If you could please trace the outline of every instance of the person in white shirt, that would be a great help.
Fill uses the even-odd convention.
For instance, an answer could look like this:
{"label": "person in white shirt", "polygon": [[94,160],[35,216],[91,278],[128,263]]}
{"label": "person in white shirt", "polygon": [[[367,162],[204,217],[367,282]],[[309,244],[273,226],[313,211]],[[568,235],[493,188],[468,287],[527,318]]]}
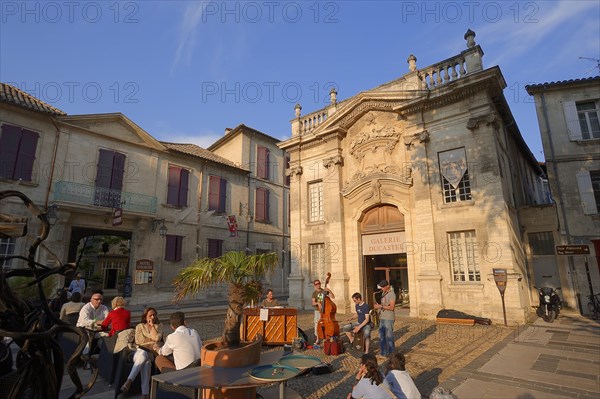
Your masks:
{"label": "person in white shirt", "polygon": [[185,368],[200,358],[200,352],[202,345],[202,341],[196,330],[187,327],[185,321],[185,316],[183,312],[176,312],[171,315],[170,320],[171,327],[174,331],[172,334],[168,335],[162,347],[155,343],[153,348],[158,354],[155,360],[156,367],[162,372],[166,368],[180,370]]}
{"label": "person in white shirt", "polygon": [[89,303],[85,304],[81,309],[79,313],[79,317],[76,326],[94,330],[107,316],[109,311],[107,307],[102,304],[103,298],[103,291],[95,291],[92,295]]}
{"label": "person in white shirt", "polygon": [[73,293],[78,292],[79,292],[83,298],[83,296],[85,292],[86,286],[85,280],[81,278],[81,273],[77,272],[75,276],[75,279],[71,281],[68,289],[68,293],[69,299]]}
{"label": "person in white shirt", "polygon": [[406,364],[405,356],[399,352],[395,352],[389,356],[388,368],[388,372],[383,383],[396,395],[396,398],[409,399],[420,399],[421,395],[414,382],[405,368],[405,362]]}

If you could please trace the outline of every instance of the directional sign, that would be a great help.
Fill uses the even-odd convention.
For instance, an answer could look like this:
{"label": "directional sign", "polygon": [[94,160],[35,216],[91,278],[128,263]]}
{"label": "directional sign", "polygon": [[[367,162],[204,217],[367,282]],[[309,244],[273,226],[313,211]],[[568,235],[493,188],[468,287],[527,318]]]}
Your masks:
{"label": "directional sign", "polygon": [[556,246],[556,251],[557,255],[586,255],[590,254],[590,249],[588,245],[559,245],[561,246]]}

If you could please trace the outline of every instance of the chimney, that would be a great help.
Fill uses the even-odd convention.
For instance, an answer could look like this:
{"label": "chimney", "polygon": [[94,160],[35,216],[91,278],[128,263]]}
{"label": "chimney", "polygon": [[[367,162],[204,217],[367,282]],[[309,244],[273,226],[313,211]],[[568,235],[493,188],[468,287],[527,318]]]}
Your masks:
{"label": "chimney", "polygon": [[226,135],[232,131],[232,128],[225,128],[224,134]]}

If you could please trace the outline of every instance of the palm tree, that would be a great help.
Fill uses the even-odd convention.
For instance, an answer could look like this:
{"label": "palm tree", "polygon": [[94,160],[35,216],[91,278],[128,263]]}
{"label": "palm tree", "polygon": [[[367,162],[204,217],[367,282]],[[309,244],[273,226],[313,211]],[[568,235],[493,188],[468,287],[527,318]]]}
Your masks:
{"label": "palm tree", "polygon": [[229,301],[222,340],[226,347],[232,348],[240,346],[240,328],[244,305],[252,300],[258,300],[262,290],[260,279],[266,272],[273,270],[278,263],[277,253],[269,253],[254,255],[247,255],[243,252],[228,252],[217,258],[206,258],[198,259],[189,266],[181,270],[174,280],[176,294],[175,301],[180,301],[189,295],[195,295],[201,290],[217,284],[229,283],[228,301]]}

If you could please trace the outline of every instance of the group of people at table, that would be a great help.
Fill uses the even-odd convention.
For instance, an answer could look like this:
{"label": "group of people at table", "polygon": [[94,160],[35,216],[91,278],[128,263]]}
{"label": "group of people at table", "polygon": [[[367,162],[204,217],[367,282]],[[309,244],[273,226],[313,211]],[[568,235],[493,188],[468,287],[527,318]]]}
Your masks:
{"label": "group of people at table", "polygon": [[[151,369],[153,363],[160,372],[183,369],[199,361],[202,341],[197,331],[186,326],[185,316],[183,312],[176,312],[170,315],[170,326],[172,333],[167,335],[167,331],[159,319],[156,309],[148,306],[143,312],[140,323],[135,326],[134,342],[127,342],[133,351],[133,366],[125,382],[120,388],[121,392],[128,392],[134,380],[140,373],[142,398],[149,398]],[[129,334],[124,334],[131,326],[131,312],[125,308],[126,301],[123,297],[117,296],[111,302],[112,311],[103,304],[103,291],[94,291],[89,302],[79,305],[77,325],[93,333],[96,338],[103,336],[112,336],[116,334],[123,334],[124,340],[129,341]],[[76,311],[77,307],[68,302],[63,305],[65,316]]]}
{"label": "group of people at table", "polygon": [[[403,354],[395,351],[393,334],[395,294],[387,280],[381,280],[378,285],[382,295],[381,303],[377,303],[373,306],[380,314],[380,355],[389,356],[385,375],[380,371],[376,356],[369,352],[370,336],[372,326],[369,306],[362,298],[361,293],[353,293],[352,298],[355,304],[355,321],[343,326],[342,331],[346,333],[351,343],[355,334],[362,332],[365,352],[362,356],[354,387],[348,398],[378,399],[383,398],[421,398],[420,393],[405,368],[406,361]],[[156,309],[149,307],[144,310],[140,323],[136,325],[133,352],[133,367],[125,382],[120,389],[123,393],[128,391],[138,374],[141,374],[141,384],[142,398],[149,398],[151,366],[153,362],[160,372],[183,369],[194,364],[199,360],[202,341],[197,331],[186,326],[184,312],[174,312],[170,318],[170,327],[173,333],[168,335],[158,317]],[[81,303],[81,298],[85,289],[85,284],[78,274],[68,289],[70,301],[63,304],[60,313],[60,318],[64,320],[67,315],[77,312],[79,316],[76,325],[96,332],[95,336],[111,336],[119,332],[130,328],[132,314],[125,307],[125,298],[118,296],[111,301],[112,311],[102,304],[103,296],[102,291],[95,291],[91,296],[90,302],[85,304]],[[328,287],[321,287],[320,280],[314,280],[315,291],[311,297],[315,312],[315,336],[324,297],[336,298]],[[275,307],[280,305],[274,297],[273,290],[269,289],[260,306],[265,307]]]}

